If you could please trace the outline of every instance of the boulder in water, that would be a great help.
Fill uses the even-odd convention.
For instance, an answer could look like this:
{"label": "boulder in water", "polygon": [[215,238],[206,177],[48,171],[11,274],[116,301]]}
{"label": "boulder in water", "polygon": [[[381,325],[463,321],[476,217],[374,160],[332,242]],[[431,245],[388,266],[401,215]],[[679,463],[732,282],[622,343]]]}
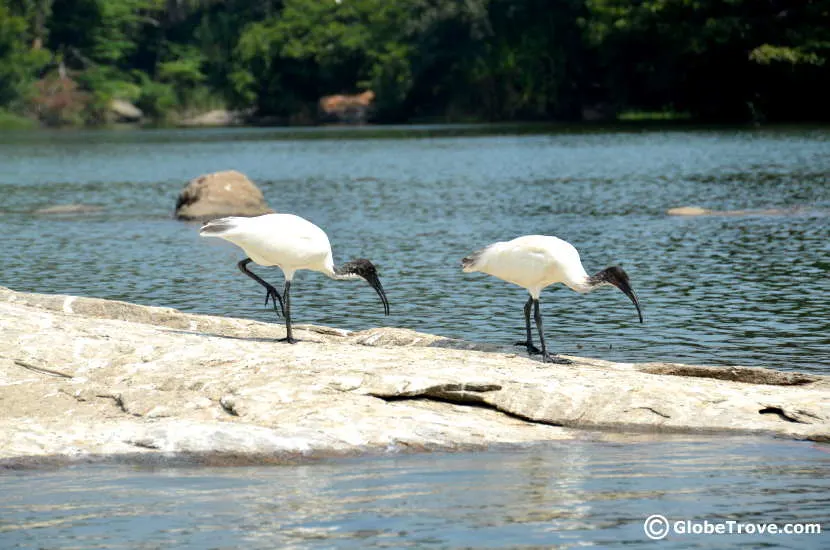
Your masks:
{"label": "boulder in water", "polygon": [[262,193],[257,186],[243,174],[237,171],[232,170],[203,175],[190,181],[180,194],[176,202],[175,214],[178,219],[187,220],[206,220],[226,216],[255,216],[274,212],[266,203]]}

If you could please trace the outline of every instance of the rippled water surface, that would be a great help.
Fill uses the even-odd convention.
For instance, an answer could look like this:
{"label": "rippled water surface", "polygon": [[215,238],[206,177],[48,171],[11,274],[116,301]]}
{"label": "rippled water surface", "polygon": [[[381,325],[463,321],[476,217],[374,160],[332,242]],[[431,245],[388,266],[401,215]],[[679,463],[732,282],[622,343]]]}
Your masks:
{"label": "rippled water surface", "polygon": [[[582,297],[562,287],[542,294],[549,343],[556,351],[619,360],[752,365],[830,373],[830,131],[818,129],[607,131],[475,135],[477,129],[280,130],[0,133],[0,230],[3,234],[0,285],[24,291],[79,294],[274,322],[258,287],[236,270],[242,252],[227,244],[197,238],[198,226],[171,219],[176,196],[187,180],[206,172],[237,168],[253,178],[275,210],[303,215],[328,231],[338,262],[362,255],[377,262],[393,308],[387,319],[368,285],[333,282],[318,274],[301,273],[291,300],[296,321],[359,329],[386,324],[479,341],[511,343],[523,334],[524,291],[483,275],[461,273],[459,258],[488,243],[530,233],[555,234],[577,245],[589,273],[615,263],[626,268],[644,306],[646,324],[637,325],[635,310],[623,295],[611,288]],[[552,547],[638,547],[646,545],[642,519],[657,512],[671,519],[728,519],[751,522],[824,521],[825,535],[712,537],[672,534],[662,545],[673,548],[771,547],[827,548],[830,462],[827,446],[771,440],[622,437],[614,444],[585,435],[585,439],[517,451],[406,456],[255,468],[145,468],[111,465],[0,473],[0,548]],[[689,218],[666,216],[668,207],[699,205],[718,210],[782,209],[781,215],[748,214]],[[101,206],[101,212],[78,216],[36,216],[38,208],[69,202]],[[279,270],[259,268],[266,278],[279,283]]]}
{"label": "rippled water surface", "polygon": [[[88,295],[177,308],[187,311],[274,320],[273,313],[262,306],[261,289],[235,268],[243,253],[229,244],[197,238],[198,225],[174,221],[171,216],[176,197],[187,180],[203,173],[227,169],[242,170],[260,186],[272,208],[305,216],[327,230],[338,262],[362,255],[377,262],[392,305],[392,315],[386,319],[373,291],[363,284],[333,282],[318,274],[301,273],[292,293],[295,321],[358,329],[385,324],[480,341],[512,343],[523,334],[524,290],[480,274],[462,274],[459,258],[488,243],[530,233],[555,234],[575,244],[589,273],[615,263],[625,267],[644,306],[646,323],[638,326],[634,309],[622,294],[610,288],[583,297],[561,286],[543,293],[543,309],[550,345],[560,352],[620,360],[664,360],[711,364],[743,364],[826,372],[830,369],[830,131],[820,129],[625,131],[508,135],[460,135],[441,130],[281,130],[255,129],[123,132],[7,133],[0,135],[0,226],[4,238],[0,283],[18,290]],[[683,218],[665,215],[667,208],[692,204],[715,209],[795,209],[779,216],[749,215]],[[67,203],[98,205],[105,209],[94,215],[54,217],[32,215],[36,208]],[[261,268],[268,279],[281,282],[277,268]]]}
{"label": "rippled water surface", "polygon": [[[826,548],[830,539],[830,454],[826,447],[803,443],[748,439],[697,440],[686,438],[639,438],[613,443],[587,440],[546,445],[519,451],[401,456],[393,458],[360,459],[266,468],[130,468],[122,466],[83,466],[55,471],[0,474],[4,497],[0,503],[0,548],[395,548],[577,547],[620,548]],[[660,513],[672,523],[678,520],[753,523],[820,523],[825,531],[819,535],[701,535],[672,533],[658,546],[647,539],[642,528],[645,517]]]}

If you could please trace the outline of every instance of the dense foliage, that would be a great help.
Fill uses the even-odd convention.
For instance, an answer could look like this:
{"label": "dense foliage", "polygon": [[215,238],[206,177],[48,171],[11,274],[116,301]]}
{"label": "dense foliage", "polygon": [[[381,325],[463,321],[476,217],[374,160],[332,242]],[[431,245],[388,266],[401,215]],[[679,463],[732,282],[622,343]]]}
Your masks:
{"label": "dense foliage", "polygon": [[158,121],[223,105],[278,122],[314,122],[320,96],[371,89],[375,92],[374,119],[381,122],[427,120],[577,120],[587,117],[609,117],[632,110],[684,115],[713,121],[830,120],[830,0],[0,0],[0,112],[23,114],[54,125],[106,122],[111,99],[129,100]]}

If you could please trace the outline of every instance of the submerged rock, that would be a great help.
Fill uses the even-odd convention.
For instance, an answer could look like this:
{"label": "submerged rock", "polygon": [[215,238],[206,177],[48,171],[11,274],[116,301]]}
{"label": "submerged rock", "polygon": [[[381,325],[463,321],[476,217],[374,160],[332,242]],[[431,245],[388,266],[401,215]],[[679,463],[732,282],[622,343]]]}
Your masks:
{"label": "submerged rock", "polygon": [[7,464],[46,457],[92,458],[123,456],[134,460],[186,456],[246,457],[252,461],[404,450],[467,449],[581,437],[578,428],[604,429],[606,438],[616,437],[614,431],[760,433],[830,442],[830,377],[761,369],[705,367],[664,363],[632,364],[573,357],[574,365],[551,367],[508,348],[454,340],[404,329],[380,328],[357,332],[302,325],[295,327],[300,343],[292,346],[275,341],[284,335],[283,326],[240,319],[188,314],[171,309],[80,297],[19,293],[0,287],[0,459]]}
{"label": "submerged rock", "polygon": [[713,210],[704,208],[697,206],[686,206],[668,209],[666,213],[669,215],[680,216],[771,216],[790,215],[803,212],[805,208],[799,207],[764,209],[734,210]]}
{"label": "submerged rock", "polygon": [[175,214],[177,218],[185,220],[198,220],[202,221],[225,216],[255,216],[273,212],[267,205],[260,189],[243,174],[237,171],[230,170],[203,175],[189,182],[179,195],[175,209]]}
{"label": "submerged rock", "polygon": [[35,210],[33,213],[37,215],[74,215],[100,212],[104,209],[99,206],[79,204],[66,204],[62,205],[56,205]]}
{"label": "submerged rock", "polygon": [[714,211],[696,206],[685,206],[683,207],[670,208],[667,212],[668,215],[687,216],[696,216],[710,214]]}

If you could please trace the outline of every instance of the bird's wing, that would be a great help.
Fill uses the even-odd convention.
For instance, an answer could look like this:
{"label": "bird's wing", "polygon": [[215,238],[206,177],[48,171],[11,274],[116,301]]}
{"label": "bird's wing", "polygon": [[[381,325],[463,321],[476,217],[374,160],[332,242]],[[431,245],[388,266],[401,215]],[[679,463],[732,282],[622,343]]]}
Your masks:
{"label": "bird's wing", "polygon": [[240,220],[245,220],[248,218],[234,217],[225,217],[208,221],[204,223],[199,232],[200,236],[211,237],[218,237],[233,231],[240,226]]}

